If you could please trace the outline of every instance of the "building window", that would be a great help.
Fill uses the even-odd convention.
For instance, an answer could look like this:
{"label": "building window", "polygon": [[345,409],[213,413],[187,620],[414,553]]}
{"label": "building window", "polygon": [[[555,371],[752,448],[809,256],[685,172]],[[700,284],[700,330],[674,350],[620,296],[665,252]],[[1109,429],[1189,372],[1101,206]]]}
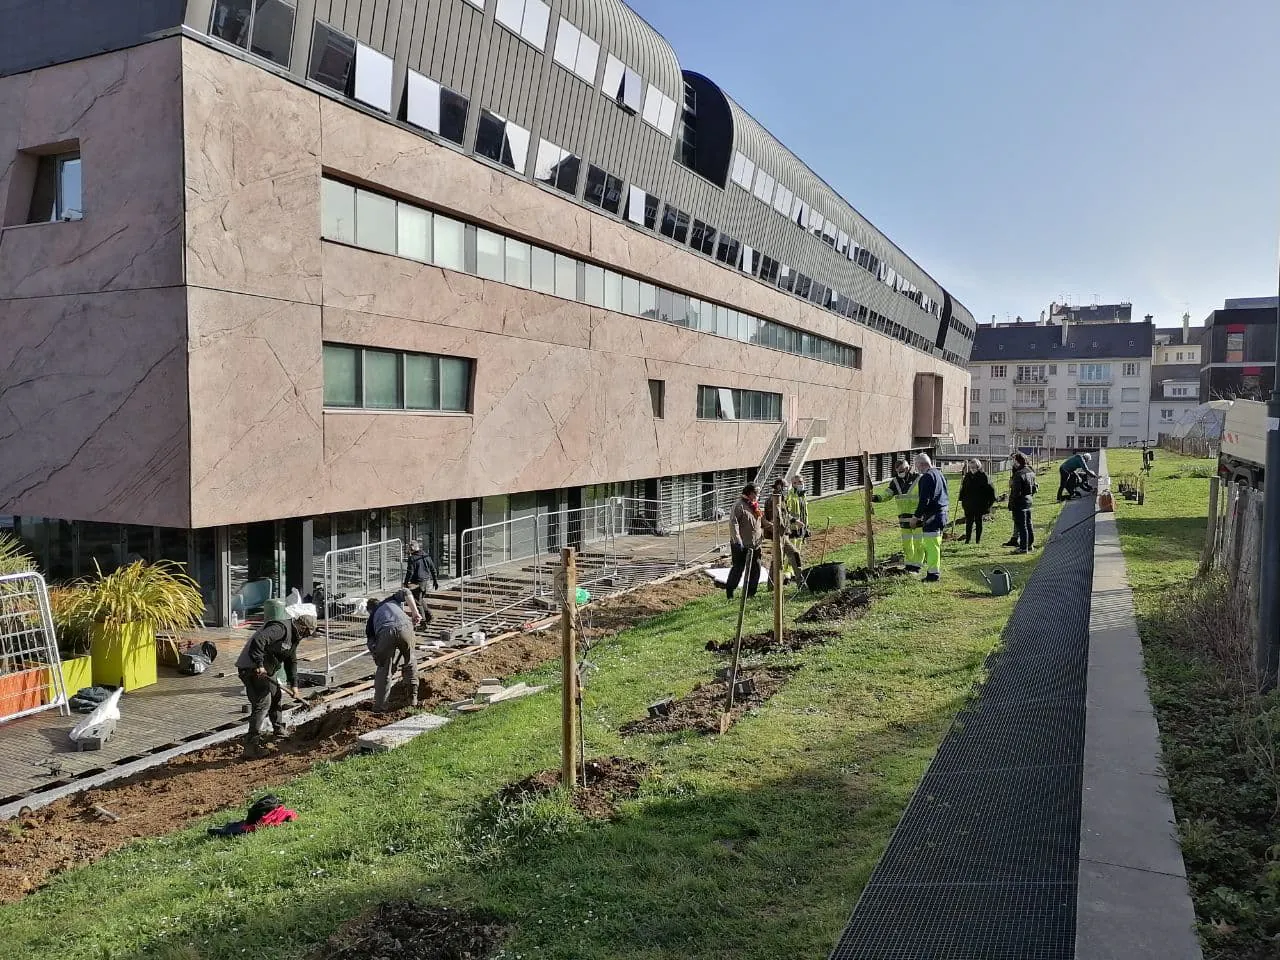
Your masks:
{"label": "building window", "polygon": [[708,255],[714,255],[716,245],[717,229],[696,219],[693,221],[690,245],[694,249]]}
{"label": "building window", "polygon": [[1121,398],[1122,402],[1138,402],[1140,398],[1139,396],[1140,392],[1139,388],[1127,387],[1123,387]]}
{"label": "building window", "polygon": [[676,109],[675,102],[655,86],[650,84],[647,88],[642,115],[642,120],[669,136],[673,133]]}
{"label": "building window", "polygon": [[1056,376],[1058,371],[1056,364],[1048,364],[1048,376]]}
{"label": "building window", "polygon": [[721,233],[716,251],[716,259],[723,263],[733,266],[738,262],[740,247],[740,241]]}
{"label": "building window", "polygon": [[482,278],[505,283],[505,268],[506,264],[505,247],[505,237],[491,231],[479,228],[475,231],[476,253],[476,261],[475,274]]}
{"label": "building window", "polygon": [[632,113],[639,113],[641,108],[643,84],[640,75],[611,54],[607,56],[602,89],[602,93],[611,99],[619,106]]}
{"label": "building window", "polygon": [[1079,429],[1110,429],[1109,413],[1101,412],[1082,412],[1079,416]]}
{"label": "building window", "polygon": [[1057,388],[1049,388],[1047,392],[1048,394],[1048,398],[1051,400],[1057,399]]}
{"label": "building window", "polygon": [[652,414],[655,419],[664,419],[665,415],[665,380],[649,379],[648,381],[651,404]]}
{"label": "building window", "polygon": [[1072,411],[1066,412],[1066,421],[1069,423],[1076,423],[1076,413]]}
{"label": "building window", "polygon": [[81,158],[78,152],[41,156],[37,160],[35,185],[27,219],[28,224],[79,220],[83,218],[83,200]]}
{"label": "building window", "polygon": [[1053,424],[1051,423],[1056,423],[1056,411],[1049,411],[1047,414],[1047,422]]}
{"label": "building window", "polygon": [[565,18],[560,18],[553,58],[555,62],[561,65],[587,83],[594,84],[598,65],[599,45]]}
{"label": "building window", "polygon": [[344,95],[349,95],[356,52],[356,41],[317,20],[314,28],[309,75],[311,79]]}
{"label": "building window", "polygon": [[396,201],[380,195],[361,190],[356,192],[355,245],[374,251],[393,255],[397,253],[397,222]]}
{"label": "building window", "polygon": [[1088,363],[1080,365],[1079,381],[1084,382],[1111,382],[1111,365],[1107,363]]}
{"label": "building window", "polygon": [[632,185],[629,191],[626,216],[628,220],[651,230],[657,229],[658,212],[661,200],[636,186]]}
{"label": "building window", "polygon": [[1123,364],[1122,375],[1126,377],[1135,377],[1140,375],[1140,364],[1135,362],[1127,362]]}
{"label": "building window", "polygon": [[976,428],[980,426],[980,414],[976,411],[972,411],[970,414],[970,428]]}
{"label": "building window", "polygon": [[548,141],[541,139],[536,160],[534,175],[535,180],[571,195],[576,195],[582,159]]}
{"label": "building window", "polygon": [[244,49],[284,67],[289,67],[295,12],[293,3],[288,0],[216,0],[211,17],[210,35]]}
{"label": "building window", "polygon": [[666,204],[664,208],[663,217],[660,231],[663,235],[671,238],[682,244],[686,243],[690,219],[689,215],[677,209],[670,204]]}
{"label": "building window", "polygon": [[1226,337],[1226,363],[1244,363],[1244,358],[1245,336],[1243,332],[1229,332]]}
{"label": "building window", "polygon": [[525,173],[530,135],[526,129],[490,111],[482,109],[476,138],[475,151],[478,155],[486,157],[521,174]]}
{"label": "building window", "polygon": [[972,403],[977,404],[981,401],[981,388],[971,388],[971,399]]}
{"label": "building window", "polygon": [[755,173],[755,166],[753,162],[740,152],[735,152],[731,172],[731,181],[746,189],[751,191]]}
{"label": "building window", "polygon": [[778,281],[780,263],[766,255],[762,255],[759,275],[761,280],[771,284],[776,285]]}
{"label": "building window", "polygon": [[1002,403],[1006,402],[1007,396],[1007,388],[993,388],[990,392],[990,402],[995,403]]}
{"label": "building window", "polygon": [[681,123],[676,152],[676,159],[684,166],[702,175],[703,173],[698,164],[697,143],[697,126],[696,93],[691,84],[684,82],[684,104],[681,116]]}
{"label": "building window", "polygon": [[777,393],[715,387],[700,385],[698,389],[697,415],[699,419],[712,420],[781,422],[782,395]]}
{"label": "building window", "polygon": [[991,411],[989,414],[989,425],[996,426],[1004,426],[1007,421],[1007,414],[1002,411]]}
{"label": "building window", "polygon": [[773,206],[776,211],[784,216],[789,216],[791,205],[794,199],[794,195],[792,191],[783,184],[779,183],[776,188],[773,202]]}
{"label": "building window", "polygon": [[1068,364],[1068,376],[1075,376],[1077,373],[1077,364]]}
{"label": "building window", "polygon": [[771,204],[776,184],[775,178],[765,172],[762,168],[758,168],[757,170],[753,195],[766,204]]}
{"label": "building window", "polygon": [[550,12],[549,6],[541,0],[498,0],[495,20],[541,51],[545,49],[546,37]]}
{"label": "building window", "polygon": [[463,143],[469,103],[467,98],[410,69],[407,78],[404,119],[411,124],[459,145]]}
{"label": "building window", "polygon": [[1178,362],[1182,362],[1184,359],[1184,352],[1177,352],[1176,359]]}
{"label": "building window", "polygon": [[1120,426],[1126,426],[1133,427],[1139,425],[1139,414],[1135,411],[1122,411],[1120,415]]}
{"label": "building window", "polygon": [[474,363],[473,359],[403,352],[326,343],[323,348],[324,384],[324,405],[330,408],[349,409],[469,412]]}
{"label": "building window", "polygon": [[594,165],[588,165],[584,200],[611,213],[618,214],[621,208],[623,184],[622,180],[607,173]]}
{"label": "building window", "polygon": [[1007,377],[1007,365],[991,365],[991,377],[994,379],[1003,379]]}
{"label": "building window", "polygon": [[1160,411],[1160,417],[1163,422],[1169,422],[1173,421],[1175,412],[1174,409],[1168,408],[1162,408]]}
{"label": "building window", "polygon": [[1073,400],[1077,398],[1077,388],[1073,387],[1067,389],[1067,400]]}

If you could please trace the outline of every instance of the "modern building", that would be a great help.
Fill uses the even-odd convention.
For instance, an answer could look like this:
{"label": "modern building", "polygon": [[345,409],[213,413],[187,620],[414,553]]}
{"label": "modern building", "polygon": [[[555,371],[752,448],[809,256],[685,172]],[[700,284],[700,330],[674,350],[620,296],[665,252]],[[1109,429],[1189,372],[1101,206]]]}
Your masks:
{"label": "modern building", "polygon": [[1152,352],[1151,399],[1148,417],[1147,441],[1155,443],[1161,433],[1169,433],[1185,414],[1199,404],[1200,382],[1200,352],[1205,328],[1190,326],[1190,314],[1184,314],[1181,327],[1155,327]]}
{"label": "modern building", "polygon": [[923,448],[952,427],[963,440],[974,319],[949,293],[706,76],[682,69],[671,46],[621,0],[20,0],[8,3],[0,50],[0,265],[0,508],[53,578],[82,575],[136,556],[189,562],[218,622],[247,580],[309,588],[328,549],[422,536],[450,575],[466,574],[465,530],[542,513],[552,518],[626,493],[662,501],[732,492],[802,423],[825,423],[825,440],[804,467],[818,493],[853,485],[856,456]]}
{"label": "modern building", "polygon": [[1069,322],[979,327],[969,367],[972,380],[970,442],[1000,448],[1017,448],[1045,454],[1067,450],[1084,450],[1138,444],[1146,440],[1151,387],[1153,325],[1149,322],[1073,324]]}
{"label": "modern building", "polygon": [[1276,373],[1276,345],[1277,297],[1226,299],[1223,309],[1214,311],[1206,318],[1200,373],[1200,395],[1204,400],[1225,399],[1268,400],[1274,386]]}

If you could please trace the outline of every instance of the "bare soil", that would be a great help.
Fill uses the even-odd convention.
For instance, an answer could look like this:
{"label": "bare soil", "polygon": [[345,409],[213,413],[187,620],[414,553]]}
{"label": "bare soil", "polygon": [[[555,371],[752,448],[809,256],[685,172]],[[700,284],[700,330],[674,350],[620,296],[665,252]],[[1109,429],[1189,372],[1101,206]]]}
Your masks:
{"label": "bare soil", "polygon": [[382,904],[370,912],[345,924],[318,950],[311,955],[311,960],[484,960],[496,956],[509,932],[496,918],[479,912],[454,910],[446,907],[431,907],[405,899]]}
{"label": "bare soil", "polygon": [[[814,630],[784,630],[781,643],[776,643],[772,632],[766,632],[743,637],[741,647],[742,653],[761,654],[784,652],[795,652],[812,645],[825,643],[839,634],[830,630]],[[710,641],[705,645],[709,652],[732,654],[734,647],[734,639],[730,639],[723,641]]]}
{"label": "bare soil", "polygon": [[[649,765],[631,758],[619,757],[607,757],[587,760],[585,782],[576,789],[572,798],[572,805],[589,819],[610,819],[617,814],[617,801],[636,795],[642,782],[652,769]],[[503,789],[498,796],[504,803],[546,795],[560,788],[562,771],[554,769],[541,771]]]}
{"label": "bare soil", "polygon": [[[674,702],[668,715],[635,720],[623,725],[619,732],[626,736],[657,733],[673,733],[692,730],[702,734],[718,734],[720,718],[724,711],[728,690],[728,682],[718,681],[697,686],[689,695]],[[735,700],[730,723],[736,723],[745,713],[762,705],[782,688],[793,670],[780,668],[740,669],[739,679],[753,678],[756,685],[755,692],[744,698],[740,697]]]}
{"label": "bare soil", "polygon": [[[352,753],[360,735],[408,716],[406,690],[399,684],[392,690],[389,713],[376,714],[366,705],[340,709],[298,726],[288,738],[272,746],[269,757],[243,760],[238,739],[188,754],[104,787],[84,791],[31,812],[0,831],[0,903],[17,901],[65,870],[91,863],[135,840],[168,834],[220,810],[233,809],[239,817],[253,795],[280,785],[310,770],[315,763],[340,759]],[[481,678],[508,678],[560,657],[560,634],[555,628],[496,641],[470,655],[419,673],[419,688],[424,707],[430,710],[472,695]],[[674,610],[714,589],[713,583],[695,574],[591,604],[594,635],[598,638],[624,629],[645,618]],[[95,804],[120,817],[117,821],[106,820],[94,811]]]}
{"label": "bare soil", "polygon": [[796,618],[797,623],[812,623],[843,620],[861,617],[868,611],[871,601],[870,591],[864,586],[851,586],[815,604]]}

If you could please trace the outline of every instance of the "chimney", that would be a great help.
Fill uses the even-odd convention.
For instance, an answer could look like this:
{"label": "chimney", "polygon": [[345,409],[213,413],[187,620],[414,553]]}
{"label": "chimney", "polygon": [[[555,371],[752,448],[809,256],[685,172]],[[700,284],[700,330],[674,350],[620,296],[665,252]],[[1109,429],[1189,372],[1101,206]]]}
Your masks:
{"label": "chimney", "polygon": [[1063,312],[1062,316],[1061,333],[1061,345],[1065,346],[1067,344],[1069,321],[1067,314]]}
{"label": "chimney", "polygon": [[1184,312],[1182,319],[1183,321],[1183,344],[1189,344],[1189,336],[1190,316],[1189,312]]}
{"label": "chimney", "polygon": [[1144,316],[1144,322],[1151,323],[1153,320],[1153,314],[1148,314]]}

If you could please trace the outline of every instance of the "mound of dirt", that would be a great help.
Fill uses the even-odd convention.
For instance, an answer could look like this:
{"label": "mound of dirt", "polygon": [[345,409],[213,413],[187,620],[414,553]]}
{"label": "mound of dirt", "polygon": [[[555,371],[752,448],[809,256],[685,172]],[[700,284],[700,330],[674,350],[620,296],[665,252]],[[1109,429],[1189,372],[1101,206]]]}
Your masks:
{"label": "mound of dirt", "polygon": [[[812,645],[824,643],[839,634],[830,630],[784,630],[782,643],[775,643],[773,632],[761,633],[743,637],[741,649],[743,653],[761,654],[781,652],[795,652]],[[714,653],[733,653],[734,641],[730,639],[723,641],[709,641],[706,645],[707,650]]]}
{"label": "mound of dirt", "polygon": [[[689,695],[673,703],[667,715],[636,720],[623,725],[619,732],[625,736],[658,733],[671,733],[693,730],[702,734],[715,734],[719,732],[719,722],[724,709],[728,692],[728,684],[722,681],[697,686]],[[782,688],[793,670],[780,668],[759,668],[739,671],[739,679],[753,678],[756,688],[749,696],[736,698],[730,722],[735,723],[747,712],[762,705]]]}
{"label": "mound of dirt", "polygon": [[317,951],[311,954],[311,960],[483,960],[497,955],[508,933],[507,929],[491,915],[423,905],[412,901],[393,901],[380,905],[371,912],[345,924]]}
{"label": "mound of dirt", "polygon": [[[642,782],[652,769],[648,764],[628,757],[607,757],[587,760],[585,782],[579,785],[572,798],[572,805],[590,819],[609,819],[617,814],[617,801],[635,796]],[[502,801],[509,802],[546,795],[560,788],[562,771],[555,769],[538,772],[504,788],[498,796]]]}
{"label": "mound of dirt", "polygon": [[796,618],[797,623],[809,623],[856,618],[865,614],[870,606],[871,598],[869,590],[863,586],[851,586],[815,604]]}
{"label": "mound of dirt", "polygon": [[890,562],[878,564],[873,568],[861,567],[848,573],[846,578],[861,583],[867,583],[893,577],[904,576],[910,573],[901,564]]}

